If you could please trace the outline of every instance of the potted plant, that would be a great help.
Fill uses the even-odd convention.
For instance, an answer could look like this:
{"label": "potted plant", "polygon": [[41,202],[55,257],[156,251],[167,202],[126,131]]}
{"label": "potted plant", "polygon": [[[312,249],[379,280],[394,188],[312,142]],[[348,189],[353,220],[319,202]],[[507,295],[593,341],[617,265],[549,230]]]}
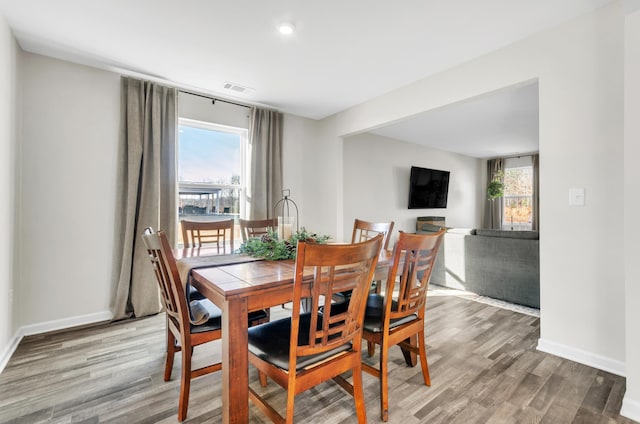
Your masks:
{"label": "potted plant", "polygon": [[488,184],[487,191],[487,195],[489,200],[494,200],[497,198],[503,197],[504,193],[503,171],[498,171],[494,176],[493,180]]}

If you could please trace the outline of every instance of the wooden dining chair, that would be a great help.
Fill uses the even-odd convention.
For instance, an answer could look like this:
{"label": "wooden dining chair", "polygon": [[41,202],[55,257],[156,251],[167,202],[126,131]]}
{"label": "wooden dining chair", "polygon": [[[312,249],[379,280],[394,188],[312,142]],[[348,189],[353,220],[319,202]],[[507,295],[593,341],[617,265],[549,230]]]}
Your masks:
{"label": "wooden dining chair", "polygon": [[[146,228],[143,237],[156,278],[160,288],[162,302],[166,312],[166,326],[167,330],[166,357],[164,376],[164,381],[170,381],[175,353],[182,352],[182,363],[178,412],[178,420],[183,421],[187,415],[191,379],[220,370],[222,366],[219,362],[193,370],[191,368],[191,361],[194,347],[216,340],[221,339],[221,310],[207,299],[187,301],[187,295],[179,273],[174,255],[165,233],[161,231],[155,232],[150,228]],[[249,326],[265,322],[268,317],[265,311],[257,311],[249,315]]]}
{"label": "wooden dining chair", "polygon": [[[244,242],[252,238],[259,237],[270,232],[277,231],[278,221],[278,217],[274,218],[259,220],[250,220],[240,219],[239,221],[242,238]],[[284,308],[285,304],[280,305]]]}
{"label": "wooden dining chair", "polygon": [[[394,221],[376,223],[355,219],[353,229],[351,243],[363,242],[372,238],[379,234],[383,234],[383,249],[387,251],[392,229],[393,231]],[[346,291],[335,294],[333,301],[337,303],[343,303],[350,295],[350,291]],[[372,281],[371,290],[379,292],[381,283],[377,281]]]}
{"label": "wooden dining chair", "polygon": [[351,242],[353,243],[365,241],[379,234],[383,234],[383,249],[387,250],[394,225],[394,221],[386,222],[381,222],[377,223],[364,221],[363,220],[355,219],[353,229]]}
{"label": "wooden dining chair", "polygon": [[369,295],[365,315],[363,338],[367,340],[369,357],[374,354],[375,343],[381,346],[379,369],[363,363],[363,371],[380,378],[380,387],[381,417],[383,421],[388,421],[388,353],[391,346],[398,345],[402,348],[405,359],[409,365],[414,365],[410,355],[419,355],[425,384],[430,387],[430,379],[427,360],[424,330],[424,323],[426,300],[429,281],[445,229],[435,233],[423,234],[410,234],[401,232],[394,248],[393,258],[383,294],[373,293]]}
{"label": "wooden dining chair", "polygon": [[[201,247],[206,244],[214,244],[217,248],[218,253],[234,253],[234,219],[227,219],[229,220],[200,222],[198,221],[180,220],[181,224],[184,247]],[[228,245],[229,249],[225,249]]]}
{"label": "wooden dining chair", "polygon": [[[382,235],[365,242],[354,244],[333,245],[298,242],[293,288],[293,309],[291,317],[250,328],[248,332],[249,360],[259,371],[261,385],[266,385],[265,375],[287,390],[286,418],[282,416],[254,390],[249,386],[249,398],[275,423],[293,423],[294,413],[294,400],[296,395],[329,379],[333,379],[350,394],[354,397],[358,423],[366,423],[366,415],[363,393],[361,359],[362,326],[367,296],[382,244]],[[335,292],[352,290],[348,306],[332,314],[330,301],[320,307],[325,300],[330,300]],[[302,297],[310,297],[311,311],[303,314],[300,303]],[[353,385],[340,376],[348,370],[352,371]]]}
{"label": "wooden dining chair", "polygon": [[[371,222],[355,219],[352,235],[352,243],[364,241],[378,234],[383,234],[384,237],[383,242],[383,249],[387,250],[394,225],[394,221],[386,222]],[[381,282],[376,280],[372,282],[372,290],[379,292],[381,287]]]}
{"label": "wooden dining chair", "polygon": [[255,238],[269,233],[271,231],[276,231],[278,223],[277,218],[270,218],[272,219],[256,220],[250,220],[240,219],[239,221],[243,242],[245,242],[251,238]]}

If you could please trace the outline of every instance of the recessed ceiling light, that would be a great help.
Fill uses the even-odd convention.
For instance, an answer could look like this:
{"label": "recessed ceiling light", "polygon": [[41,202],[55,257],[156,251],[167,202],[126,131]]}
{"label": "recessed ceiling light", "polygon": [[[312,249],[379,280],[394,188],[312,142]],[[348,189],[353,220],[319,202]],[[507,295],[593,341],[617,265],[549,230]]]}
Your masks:
{"label": "recessed ceiling light", "polygon": [[279,32],[285,35],[289,35],[291,34],[295,31],[295,27],[292,23],[288,22],[284,22],[280,24],[278,28]]}

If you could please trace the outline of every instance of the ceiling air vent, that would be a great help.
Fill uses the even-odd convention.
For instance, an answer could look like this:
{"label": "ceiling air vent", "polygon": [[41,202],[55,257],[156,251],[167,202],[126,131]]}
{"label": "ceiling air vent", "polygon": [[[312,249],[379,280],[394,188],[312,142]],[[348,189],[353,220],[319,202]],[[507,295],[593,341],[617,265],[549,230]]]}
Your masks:
{"label": "ceiling air vent", "polygon": [[233,91],[237,93],[243,93],[249,91],[253,91],[253,89],[249,87],[244,86],[234,83],[226,81],[225,82],[223,87],[225,88],[225,89]]}

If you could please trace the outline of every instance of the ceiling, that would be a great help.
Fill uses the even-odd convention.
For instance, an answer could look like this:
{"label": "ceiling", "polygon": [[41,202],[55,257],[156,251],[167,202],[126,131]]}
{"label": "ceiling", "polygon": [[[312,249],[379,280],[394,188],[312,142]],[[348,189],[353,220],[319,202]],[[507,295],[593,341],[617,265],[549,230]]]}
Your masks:
{"label": "ceiling", "polygon": [[537,81],[524,85],[507,88],[458,103],[453,104],[409,118],[403,121],[370,131],[379,135],[478,158],[490,158],[537,152],[539,135],[538,92]]}
{"label": "ceiling", "polygon": [[[307,118],[320,119],[505,46],[607,4],[612,0],[408,0],[394,2],[383,0],[334,0],[312,1],[290,0],[92,0],[0,0],[0,8],[23,50],[128,74],[159,79],[181,87],[245,103],[267,106]],[[426,137],[417,135],[418,124],[407,122],[394,126],[396,135],[424,141]],[[441,120],[425,115],[428,135],[437,135],[442,144],[446,130]],[[276,32],[276,26],[283,21],[294,22],[296,32],[288,37]],[[504,97],[493,101],[500,103],[509,95],[512,106],[520,97],[531,100],[531,93],[522,96],[496,93]],[[242,93],[225,89],[225,82],[248,88]],[[453,118],[455,112],[442,110],[441,114],[460,127],[460,120]],[[491,99],[490,95],[475,100],[475,111],[485,110],[477,102]],[[455,143],[459,149],[465,136],[460,132]],[[375,131],[396,137],[388,129]],[[506,120],[503,115],[491,119]]]}

